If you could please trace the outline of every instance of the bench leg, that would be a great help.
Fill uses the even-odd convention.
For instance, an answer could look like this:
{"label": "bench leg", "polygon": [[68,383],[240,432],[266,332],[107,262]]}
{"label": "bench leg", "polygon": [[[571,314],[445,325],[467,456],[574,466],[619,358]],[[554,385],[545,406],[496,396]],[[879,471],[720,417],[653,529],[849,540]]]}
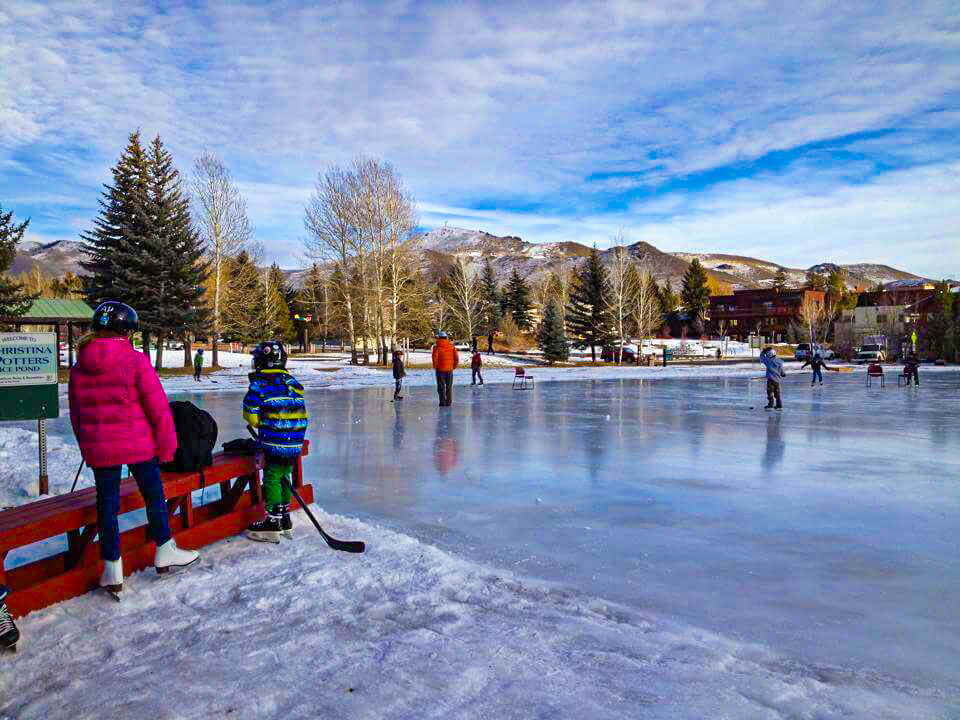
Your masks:
{"label": "bench leg", "polygon": [[82,530],[71,530],[67,532],[68,548],[68,552],[64,562],[65,570],[69,570],[77,566],[86,548],[97,533],[98,527],[96,523],[85,526]]}

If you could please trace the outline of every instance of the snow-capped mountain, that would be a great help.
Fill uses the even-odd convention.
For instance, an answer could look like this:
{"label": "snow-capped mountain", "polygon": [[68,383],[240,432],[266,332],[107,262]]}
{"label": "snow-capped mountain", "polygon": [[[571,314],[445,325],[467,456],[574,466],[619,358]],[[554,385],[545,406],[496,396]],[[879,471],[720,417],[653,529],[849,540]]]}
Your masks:
{"label": "snow-capped mountain", "polygon": [[747,288],[770,286],[778,270],[783,270],[787,280],[787,285],[799,287],[805,283],[808,272],[815,272],[827,275],[834,269],[845,269],[848,273],[848,285],[851,289],[862,288],[871,289],[879,283],[887,283],[903,280],[920,280],[919,276],[886,265],[864,263],[843,265],[827,262],[817,264],[805,269],[784,267],[772,262],[743,256],[709,253],[693,253],[681,252],[672,254],[688,263],[697,257],[707,270],[722,273],[733,278],[734,284]]}
{"label": "snow-capped mountain", "polygon": [[[435,267],[450,263],[453,257],[464,257],[479,264],[488,259],[501,281],[515,270],[528,279],[535,279],[549,272],[570,269],[591,253],[591,247],[575,242],[543,243],[535,244],[514,236],[496,236],[486,232],[445,226],[427,233],[421,238],[422,246],[429,262]],[[670,280],[676,286],[688,267],[688,262],[664,253],[648,243],[638,242],[628,247],[628,252],[636,261],[644,263],[658,281]],[[728,283],[734,279],[718,272],[710,274],[721,282]],[[613,258],[613,250],[602,250],[601,257],[608,264]]]}
{"label": "snow-capped mountain", "polygon": [[45,244],[33,241],[23,242],[18,245],[14,261],[9,271],[12,275],[31,271],[34,267],[38,267],[47,274],[58,277],[68,272],[77,273],[82,272],[79,263],[83,259],[82,246],[79,241],[61,240]]}

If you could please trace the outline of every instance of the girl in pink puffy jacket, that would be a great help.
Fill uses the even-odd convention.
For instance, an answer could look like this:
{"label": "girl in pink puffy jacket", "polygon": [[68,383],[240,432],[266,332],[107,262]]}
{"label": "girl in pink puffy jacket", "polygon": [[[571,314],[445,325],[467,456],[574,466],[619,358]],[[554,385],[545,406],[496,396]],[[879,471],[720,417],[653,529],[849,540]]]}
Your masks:
{"label": "girl in pink puffy jacket", "polygon": [[70,419],[84,460],[93,470],[96,482],[98,527],[104,568],[99,584],[115,594],[122,590],[123,572],[117,519],[122,465],[127,465],[143,495],[152,538],[156,544],[155,565],[159,573],[191,564],[198,559],[197,552],[179,549],[171,536],[159,464],[172,460],[177,444],[172,416],[164,390],[147,356],[133,348],[128,335],[139,327],[136,311],[123,303],[108,301],[97,307],[93,319],[94,333],[81,341],[76,364],[71,370],[69,382]]}

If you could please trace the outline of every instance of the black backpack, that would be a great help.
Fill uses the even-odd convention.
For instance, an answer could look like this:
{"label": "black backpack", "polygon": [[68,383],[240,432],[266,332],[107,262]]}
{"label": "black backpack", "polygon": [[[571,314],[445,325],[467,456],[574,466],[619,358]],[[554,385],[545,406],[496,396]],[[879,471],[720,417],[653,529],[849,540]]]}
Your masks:
{"label": "black backpack", "polygon": [[162,465],[161,468],[166,471],[187,472],[200,470],[205,466],[213,465],[212,452],[216,444],[218,433],[218,427],[212,416],[207,412],[186,401],[175,401],[170,403],[177,437],[178,446],[173,461]]}

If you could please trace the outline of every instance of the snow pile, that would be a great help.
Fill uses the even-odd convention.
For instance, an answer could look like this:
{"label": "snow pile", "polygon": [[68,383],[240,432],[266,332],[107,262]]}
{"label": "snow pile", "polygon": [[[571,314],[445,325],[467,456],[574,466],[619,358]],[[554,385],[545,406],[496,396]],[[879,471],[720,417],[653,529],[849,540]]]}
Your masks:
{"label": "snow pile", "polygon": [[[0,424],[0,466],[3,470],[0,474],[0,509],[38,500],[39,485],[38,433],[21,427]],[[80,452],[72,436],[49,435],[47,446],[48,475],[50,493],[54,495],[69,492],[81,460]],[[89,469],[85,467],[77,484],[78,488],[93,485],[93,476]]]}
{"label": "snow pile", "polygon": [[609,603],[600,598],[471,563],[403,535],[320,512],[320,522],[338,536],[365,538],[369,552],[359,557],[330,552],[296,512],[297,541],[272,547],[236,538],[205,548],[198,566],[163,580],[149,571],[126,579],[122,604],[95,593],[36,612],[21,621],[22,646],[0,672],[0,717],[66,718],[143,717],[158,718],[531,718],[933,718],[958,707],[934,693],[869,672],[806,665],[768,650]]}

